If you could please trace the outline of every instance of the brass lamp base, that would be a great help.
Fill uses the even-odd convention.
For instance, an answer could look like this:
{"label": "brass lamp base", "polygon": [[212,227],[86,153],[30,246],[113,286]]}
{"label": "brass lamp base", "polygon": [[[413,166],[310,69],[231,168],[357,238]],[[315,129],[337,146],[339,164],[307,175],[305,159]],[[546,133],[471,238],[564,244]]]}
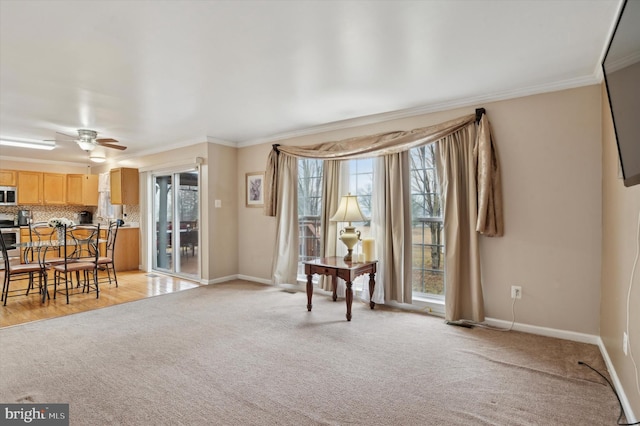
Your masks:
{"label": "brass lamp base", "polygon": [[347,248],[348,252],[344,259],[345,262],[352,262],[352,256],[353,248],[357,243],[360,239],[360,231],[356,231],[354,226],[345,226],[345,228],[340,231],[340,235],[339,239],[344,243]]}

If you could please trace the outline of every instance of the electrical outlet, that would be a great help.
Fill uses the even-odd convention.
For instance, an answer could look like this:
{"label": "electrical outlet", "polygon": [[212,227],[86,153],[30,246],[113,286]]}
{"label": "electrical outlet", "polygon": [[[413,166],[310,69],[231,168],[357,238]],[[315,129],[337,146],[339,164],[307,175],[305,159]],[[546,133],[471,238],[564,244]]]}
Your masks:
{"label": "electrical outlet", "polygon": [[522,295],[522,290],[521,286],[512,286],[511,289],[511,298],[514,299],[521,299]]}
{"label": "electrical outlet", "polygon": [[629,344],[628,343],[628,334],[625,332],[623,332],[623,351],[625,355],[628,355],[628,348]]}

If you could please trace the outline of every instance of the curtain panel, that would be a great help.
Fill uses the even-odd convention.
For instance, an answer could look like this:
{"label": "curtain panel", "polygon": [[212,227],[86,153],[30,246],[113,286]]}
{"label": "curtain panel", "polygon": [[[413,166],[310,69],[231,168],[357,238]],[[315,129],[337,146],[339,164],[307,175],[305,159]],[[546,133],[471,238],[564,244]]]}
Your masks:
{"label": "curtain panel", "polygon": [[[341,166],[339,161],[325,161],[324,165],[322,187],[322,201],[321,224],[321,230],[322,234],[320,252],[320,257],[327,257],[336,256],[337,232],[337,224],[329,220],[338,207],[340,199],[339,194],[340,170]],[[323,290],[332,291],[332,278],[322,275],[319,278],[319,285]]]}
{"label": "curtain panel", "polygon": [[275,207],[278,211],[275,247],[275,255],[272,268],[273,281],[276,285],[290,283],[296,283],[297,279],[298,247],[297,243],[299,238],[297,189],[298,181],[298,163],[296,157],[281,156],[277,159],[279,172],[277,186],[281,189],[280,196]]}
{"label": "curtain panel", "polygon": [[445,318],[450,321],[464,319],[479,322],[484,321],[484,305],[481,282],[478,234],[475,229],[477,220],[477,201],[476,178],[474,171],[474,126],[469,126],[450,135],[437,142],[437,168],[442,191],[445,250]]}
{"label": "curtain panel", "polygon": [[478,127],[478,133],[474,150],[474,158],[477,172],[478,212],[476,231],[483,235],[491,237],[498,237],[503,235],[504,231],[502,203],[501,177],[496,146],[493,141],[490,129],[490,124],[485,114],[483,114]]}

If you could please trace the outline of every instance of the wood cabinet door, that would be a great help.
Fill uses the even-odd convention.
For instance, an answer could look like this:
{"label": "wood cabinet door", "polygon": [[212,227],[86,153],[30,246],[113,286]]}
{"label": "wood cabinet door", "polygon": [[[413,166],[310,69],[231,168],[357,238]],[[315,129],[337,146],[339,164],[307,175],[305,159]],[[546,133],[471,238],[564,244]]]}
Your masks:
{"label": "wood cabinet door", "polygon": [[88,206],[98,206],[98,200],[99,196],[98,189],[98,175],[82,175],[82,199],[83,205]]}
{"label": "wood cabinet door", "polygon": [[43,178],[43,191],[44,203],[50,205],[66,205],[66,174],[50,173],[44,173]]}
{"label": "wood cabinet door", "polygon": [[122,169],[112,169],[110,172],[110,193],[111,203],[115,205],[119,205],[123,204],[123,199],[122,176]]}
{"label": "wood cabinet door", "polygon": [[67,204],[87,206],[98,206],[98,175],[69,174],[67,177]]}
{"label": "wood cabinet door", "polygon": [[0,186],[16,186],[17,182],[16,171],[10,170],[0,170]]}
{"label": "wood cabinet door", "polygon": [[139,228],[119,228],[116,240],[116,244],[114,252],[114,260],[116,271],[126,271],[139,269],[139,254],[140,250],[139,237]]}
{"label": "wood cabinet door", "polygon": [[126,168],[110,169],[110,189],[111,203],[115,205],[125,204],[134,205],[139,204],[139,174],[138,169]]}
{"label": "wood cabinet door", "polygon": [[25,171],[18,171],[17,188],[18,186],[18,204],[42,204],[43,173],[39,172]]}
{"label": "wood cabinet door", "polygon": [[67,177],[67,203],[74,205],[82,205],[83,187],[82,189],[83,181],[83,175],[69,174]]}

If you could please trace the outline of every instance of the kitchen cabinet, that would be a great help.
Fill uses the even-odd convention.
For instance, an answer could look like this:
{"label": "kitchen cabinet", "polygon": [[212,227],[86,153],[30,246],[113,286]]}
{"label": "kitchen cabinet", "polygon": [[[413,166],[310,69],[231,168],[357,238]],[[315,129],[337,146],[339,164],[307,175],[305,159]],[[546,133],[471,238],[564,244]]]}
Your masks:
{"label": "kitchen cabinet", "polygon": [[43,172],[22,171],[18,171],[17,176],[18,200],[18,205],[29,204],[42,204],[43,178]]}
{"label": "kitchen cabinet", "polygon": [[16,186],[17,182],[17,178],[16,171],[12,170],[0,170],[0,186]]}
{"label": "kitchen cabinet", "polygon": [[50,173],[43,173],[43,194],[44,204],[49,205],[66,205],[66,174]]}
{"label": "kitchen cabinet", "polygon": [[17,171],[17,177],[18,199],[18,205],[27,204],[66,205],[66,175],[57,173],[47,173],[28,171]]}
{"label": "kitchen cabinet", "polygon": [[117,232],[116,243],[114,253],[114,258],[115,268],[117,272],[122,271],[138,270],[140,262],[140,243],[139,228],[134,228],[120,227]]}
{"label": "kitchen cabinet", "polygon": [[139,178],[138,169],[128,168],[117,168],[110,170],[110,190],[111,204],[118,205],[126,204],[127,205],[135,205],[139,204]]}
{"label": "kitchen cabinet", "polygon": [[76,174],[67,174],[67,204],[71,205],[94,206],[98,206],[98,175]]}

